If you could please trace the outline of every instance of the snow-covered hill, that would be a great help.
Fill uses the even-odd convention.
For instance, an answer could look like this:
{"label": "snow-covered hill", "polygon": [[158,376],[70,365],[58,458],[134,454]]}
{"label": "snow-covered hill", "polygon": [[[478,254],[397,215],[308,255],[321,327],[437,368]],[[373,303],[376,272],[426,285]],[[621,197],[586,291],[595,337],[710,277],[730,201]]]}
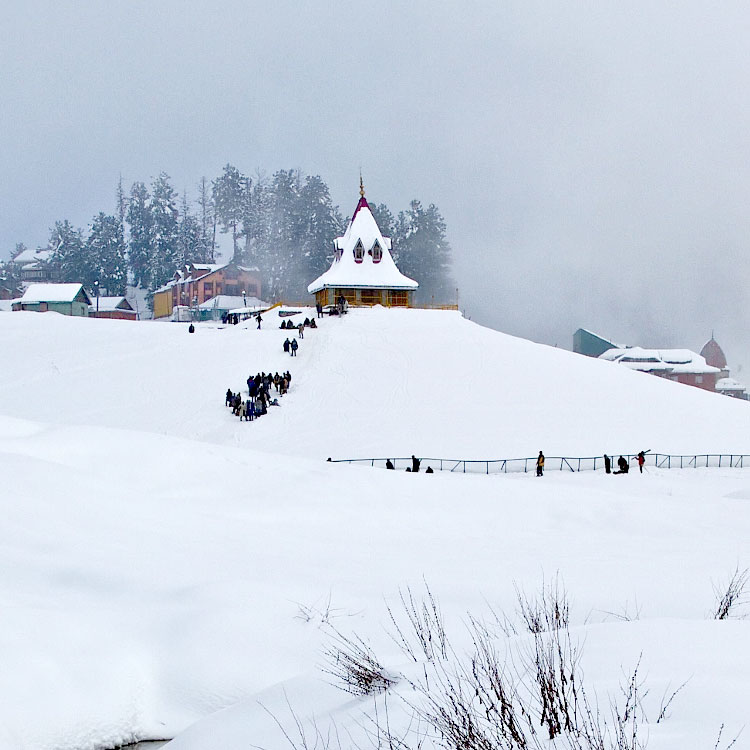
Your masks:
{"label": "snow-covered hill", "polygon": [[[55,423],[118,427],[309,457],[339,457],[407,455],[486,459],[536,455],[541,448],[549,455],[588,456],[650,449],[666,453],[750,453],[750,405],[504,334],[473,324],[452,311],[356,309],[343,319],[325,318],[317,331],[308,331],[295,360],[281,351],[287,332],[278,329],[279,319],[270,315],[259,333],[254,325],[223,328],[199,325],[197,335],[188,336],[185,325],[102,320],[78,320],[59,316],[5,315],[0,318],[0,334],[12,354],[0,377],[0,413]],[[288,369],[293,373],[294,387],[279,414],[250,426],[231,418],[221,407],[227,387],[238,390],[251,372]]]}
{"label": "snow-covered hill", "polygon": [[[371,310],[321,322],[320,330],[307,332],[296,361],[282,353],[283,331],[202,327],[191,337],[182,325],[70,319],[51,314],[0,314],[0,339],[9,355],[0,371],[0,475],[2,481],[0,624],[0,748],[94,750],[137,738],[181,736],[170,745],[180,750],[287,746],[274,721],[257,704],[285,716],[285,693],[299,714],[355,730],[372,704],[331,688],[319,668],[327,635],[320,612],[341,631],[361,633],[393,671],[409,669],[386,633],[385,602],[396,603],[400,586],[420,587],[424,578],[438,597],[458,651],[465,647],[465,612],[514,611],[516,586],[532,591],[559,572],[572,598],[572,628],[584,647],[585,672],[604,699],[639,658],[648,684],[649,750],[713,746],[722,722],[730,740],[749,719],[743,688],[750,680],[746,649],[750,623],[709,621],[714,592],[736,566],[747,567],[750,530],[750,472],[739,470],[650,471],[617,478],[598,473],[494,476],[415,475],[328,464],[325,456],[425,454],[477,457],[632,450],[748,452],[747,405],[479,328],[450,312]],[[291,368],[293,391],[263,420],[241,424],[222,406],[226,387],[240,388],[250,371]],[[662,694],[690,678],[663,723],[654,723]]]}

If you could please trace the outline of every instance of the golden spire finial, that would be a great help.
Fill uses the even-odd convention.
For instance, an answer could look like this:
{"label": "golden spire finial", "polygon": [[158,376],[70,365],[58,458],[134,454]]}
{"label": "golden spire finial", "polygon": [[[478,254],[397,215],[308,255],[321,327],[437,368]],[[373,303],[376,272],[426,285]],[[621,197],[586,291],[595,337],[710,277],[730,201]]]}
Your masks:
{"label": "golden spire finial", "polygon": [[360,171],[360,195],[363,199],[365,195],[365,190],[364,190],[362,174],[361,169]]}

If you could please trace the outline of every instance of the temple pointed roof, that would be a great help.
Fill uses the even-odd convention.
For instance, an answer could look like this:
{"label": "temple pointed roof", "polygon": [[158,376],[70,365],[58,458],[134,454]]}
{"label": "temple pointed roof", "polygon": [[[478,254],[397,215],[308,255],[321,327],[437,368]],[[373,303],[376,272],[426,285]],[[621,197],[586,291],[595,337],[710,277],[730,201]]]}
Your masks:
{"label": "temple pointed roof", "polygon": [[700,353],[706,360],[708,364],[721,370],[725,369],[727,366],[727,361],[724,353],[719,344],[717,343],[712,334],[711,339],[705,344]]}
{"label": "temple pointed roof", "polygon": [[413,290],[418,288],[418,282],[403,275],[398,269],[391,255],[391,239],[383,236],[373,215],[365,196],[364,187],[360,176],[360,197],[352,217],[343,236],[334,239],[335,254],[331,267],[308,286],[308,292],[312,294],[327,287],[348,288],[367,288],[405,290]]}

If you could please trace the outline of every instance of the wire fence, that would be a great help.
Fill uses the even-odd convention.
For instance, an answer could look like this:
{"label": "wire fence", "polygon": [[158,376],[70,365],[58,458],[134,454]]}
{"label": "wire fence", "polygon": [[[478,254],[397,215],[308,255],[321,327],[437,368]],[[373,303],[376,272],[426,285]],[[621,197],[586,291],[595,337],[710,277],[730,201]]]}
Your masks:
{"label": "wire fence", "polygon": [[[420,470],[425,471],[429,465],[434,471],[445,471],[453,473],[487,474],[536,472],[537,457],[508,459],[478,460],[452,459],[422,457]],[[650,453],[645,454],[646,466],[671,469],[704,468],[750,468],[750,454],[704,454],[682,455]],[[562,457],[546,456],[544,467],[547,471],[554,470],[575,472],[605,470],[604,457]],[[389,459],[397,471],[412,467],[412,457],[394,458],[331,459],[331,463],[342,463],[368,466],[385,469]],[[617,453],[610,456],[613,471],[617,471],[617,459],[622,455],[632,468],[637,467],[637,454]]]}

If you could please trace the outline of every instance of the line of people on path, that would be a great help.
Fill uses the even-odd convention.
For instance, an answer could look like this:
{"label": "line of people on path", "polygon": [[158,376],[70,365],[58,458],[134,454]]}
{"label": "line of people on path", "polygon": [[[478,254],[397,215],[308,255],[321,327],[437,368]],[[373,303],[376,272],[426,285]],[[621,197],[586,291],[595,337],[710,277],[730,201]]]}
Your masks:
{"label": "line of people on path", "polygon": [[280,406],[278,398],[270,396],[272,386],[281,397],[288,392],[291,381],[291,374],[287,371],[281,375],[277,372],[273,375],[263,372],[249,377],[247,381],[248,391],[248,398],[244,399],[240,392],[235,393],[228,387],[225,397],[225,405],[232,408],[233,414],[243,420],[250,421],[266,414],[270,406]]}
{"label": "line of people on path", "polygon": [[303,322],[295,325],[291,319],[282,320],[280,327],[280,329],[296,330],[302,333],[302,338],[303,336],[305,327],[309,327],[314,329],[318,327],[315,319],[306,318]]}

